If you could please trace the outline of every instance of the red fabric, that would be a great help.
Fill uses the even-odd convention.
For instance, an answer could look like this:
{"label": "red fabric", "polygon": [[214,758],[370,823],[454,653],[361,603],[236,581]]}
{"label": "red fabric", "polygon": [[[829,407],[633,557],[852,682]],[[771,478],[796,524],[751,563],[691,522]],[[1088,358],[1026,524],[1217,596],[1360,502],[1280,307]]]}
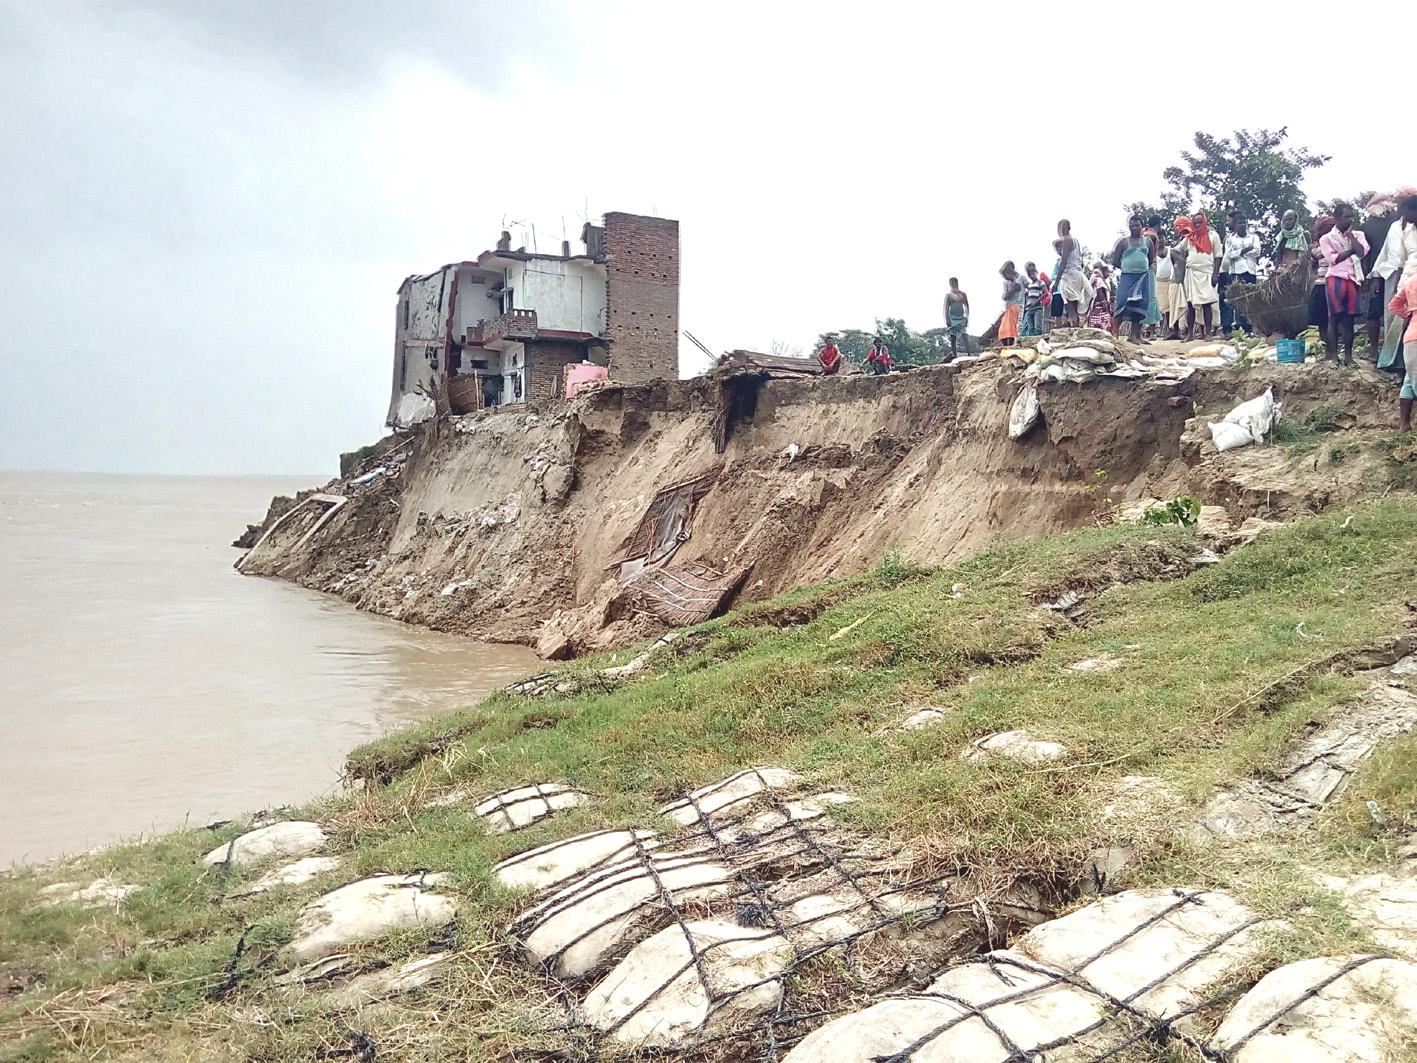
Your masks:
{"label": "red fabric", "polygon": [[1185,216],[1177,218],[1174,224],[1176,231],[1186,236],[1191,245],[1198,251],[1204,254],[1209,254],[1213,252],[1213,245],[1210,235],[1210,229],[1208,219],[1202,214],[1200,223],[1196,224],[1191,217]]}
{"label": "red fabric", "polygon": [[1315,238],[1320,237],[1326,234],[1333,229],[1336,223],[1334,217],[1330,215],[1325,215],[1316,220]]}
{"label": "red fabric", "polygon": [[1326,294],[1330,316],[1346,315],[1357,316],[1359,312],[1359,287],[1351,278],[1328,276],[1326,280]]}
{"label": "red fabric", "polygon": [[833,344],[828,344],[819,353],[818,357],[825,374],[831,375],[837,373],[841,366],[842,357],[838,348]]}

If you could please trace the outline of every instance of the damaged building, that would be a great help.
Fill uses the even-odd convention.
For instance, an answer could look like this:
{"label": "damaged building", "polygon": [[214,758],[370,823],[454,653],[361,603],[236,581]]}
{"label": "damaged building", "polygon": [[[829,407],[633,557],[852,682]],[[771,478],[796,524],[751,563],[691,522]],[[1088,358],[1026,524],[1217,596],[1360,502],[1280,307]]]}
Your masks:
{"label": "damaged building", "polygon": [[386,423],[404,427],[433,414],[436,397],[445,393],[452,410],[460,413],[518,402],[551,400],[565,394],[568,379],[602,377],[628,384],[678,376],[679,239],[677,221],[611,211],[599,225],[585,224],[581,234],[582,252],[572,255],[570,242],[562,242],[560,255],[511,248],[510,233],[503,232],[496,246],[473,260],[450,264],[428,275],[407,277],[398,291],[392,393]]}

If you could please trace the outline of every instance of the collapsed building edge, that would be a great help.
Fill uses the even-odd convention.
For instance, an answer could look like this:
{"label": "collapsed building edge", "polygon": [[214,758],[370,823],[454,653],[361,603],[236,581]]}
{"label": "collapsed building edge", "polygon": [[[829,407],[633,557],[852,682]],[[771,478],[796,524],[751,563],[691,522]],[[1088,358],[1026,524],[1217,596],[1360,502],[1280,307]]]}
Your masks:
{"label": "collapsed building edge", "polygon": [[1100,378],[1088,384],[1050,383],[1038,387],[1039,421],[1022,439],[1008,438],[1017,367],[989,358],[880,376],[823,377],[725,359],[713,377],[605,385],[573,397],[439,416],[389,438],[346,477],[322,487],[298,513],[284,512],[238,565],[242,572],[287,578],[393,618],[489,640],[523,642],[552,658],[620,646],[737,604],[869,569],[888,548],[922,564],[948,563],[988,547],[1000,533],[1024,540],[1107,519],[1116,503],[1189,494],[1226,509],[1230,519],[1291,517],[1382,489],[1382,457],[1329,462],[1270,445],[1217,453],[1197,407],[1220,411],[1271,386],[1284,399],[1286,418],[1340,405],[1345,426],[1361,430],[1393,428],[1388,382],[1375,373],[1342,376],[1331,366],[1230,368],[1171,381]]}
{"label": "collapsed building edge", "polygon": [[679,230],[676,220],[609,211],[599,226],[586,222],[580,238],[585,250],[573,256],[569,242],[562,242],[560,255],[512,248],[510,234],[504,231],[493,249],[425,275],[406,277],[397,294],[392,392],[385,424],[402,428],[435,414],[441,400],[457,413],[530,401],[548,401],[563,393],[571,366],[591,366],[581,379],[607,378],[629,384],[678,376]]}

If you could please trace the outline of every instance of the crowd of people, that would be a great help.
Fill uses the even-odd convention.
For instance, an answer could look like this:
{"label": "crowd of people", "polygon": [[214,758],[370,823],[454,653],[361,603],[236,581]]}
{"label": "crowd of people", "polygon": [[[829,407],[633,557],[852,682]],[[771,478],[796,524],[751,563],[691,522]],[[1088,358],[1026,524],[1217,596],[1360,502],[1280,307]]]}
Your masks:
{"label": "crowd of people", "polygon": [[[1027,261],[1021,274],[1011,259],[1001,267],[1003,311],[998,323],[997,338],[1005,346],[1056,327],[1085,325],[1128,336],[1138,344],[1156,339],[1193,340],[1254,331],[1246,316],[1227,299],[1228,288],[1239,281],[1253,286],[1262,280],[1264,264],[1272,270],[1310,268],[1314,279],[1308,307],[1308,324],[1318,329],[1332,358],[1352,364],[1356,323],[1366,322],[1371,359],[1377,361],[1395,313],[1389,308],[1403,280],[1417,273],[1417,186],[1372,196],[1362,225],[1355,225],[1356,211],[1352,204],[1338,203],[1308,232],[1293,209],[1285,213],[1273,246],[1267,249],[1241,212],[1230,212],[1223,235],[1213,229],[1205,212],[1175,218],[1169,235],[1159,216],[1129,218],[1127,234],[1118,239],[1107,256],[1085,267],[1084,250],[1067,220],[1058,222],[1054,266],[1048,273]],[[953,279],[944,304],[947,330],[963,333],[968,323],[968,299]]]}
{"label": "crowd of people", "polygon": [[[1027,260],[1021,273],[1012,259],[1001,266],[1003,311],[997,323],[997,341],[1006,346],[1058,327],[1089,325],[1146,345],[1154,339],[1193,340],[1253,331],[1250,320],[1226,298],[1229,288],[1238,282],[1255,285],[1269,272],[1302,269],[1312,275],[1307,318],[1323,339],[1328,356],[1351,366],[1358,323],[1365,323],[1370,361],[1406,376],[1401,393],[1402,427],[1409,431],[1417,387],[1417,186],[1371,196],[1359,225],[1355,205],[1338,202],[1307,231],[1295,210],[1286,210],[1272,245],[1267,249],[1241,212],[1230,212],[1223,233],[1214,231],[1205,212],[1176,218],[1167,231],[1160,216],[1133,216],[1106,258],[1085,265],[1085,250],[1064,218],[1051,245],[1057,258],[1050,272]],[[968,349],[969,297],[951,276],[943,310],[951,358]],[[865,360],[866,371],[885,374],[893,368],[889,348],[878,335]],[[829,340],[817,355],[824,373],[837,374],[844,364],[840,350]]]}

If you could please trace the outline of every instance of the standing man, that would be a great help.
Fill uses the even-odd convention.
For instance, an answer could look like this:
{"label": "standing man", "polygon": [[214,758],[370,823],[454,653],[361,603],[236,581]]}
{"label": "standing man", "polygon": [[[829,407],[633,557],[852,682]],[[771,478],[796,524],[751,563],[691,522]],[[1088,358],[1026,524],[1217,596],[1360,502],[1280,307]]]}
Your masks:
{"label": "standing man", "polygon": [[1272,254],[1278,268],[1287,268],[1301,263],[1312,245],[1308,234],[1299,223],[1297,213],[1292,209],[1288,209],[1283,214]]}
{"label": "standing man", "polygon": [[843,358],[833,338],[830,334],[824,337],[824,345],[818,353],[818,360],[825,375],[837,375],[841,369]]}
{"label": "standing man", "polygon": [[892,365],[890,357],[889,349],[885,344],[883,338],[877,336],[874,340],[866,360],[867,368],[875,374],[884,374],[889,373]]}
{"label": "standing man", "polygon": [[1024,301],[1019,336],[1043,336],[1044,301],[1048,294],[1046,278],[1040,275],[1035,263],[1029,260],[1025,265]]}
{"label": "standing man", "polygon": [[958,279],[952,276],[949,280],[950,288],[944,300],[944,314],[946,325],[946,334],[949,338],[951,349],[951,360],[959,355],[958,345],[962,339],[968,354],[968,342],[967,331],[969,312],[968,295],[960,290]]}
{"label": "standing man", "polygon": [[1142,328],[1154,305],[1153,279],[1156,263],[1156,251],[1154,242],[1143,233],[1142,218],[1133,214],[1128,221],[1128,235],[1119,239],[1114,247],[1111,258],[1113,267],[1120,271],[1115,306],[1115,321],[1128,323],[1131,341],[1137,344],[1142,343]]}
{"label": "standing man", "polygon": [[1257,280],[1258,262],[1261,251],[1260,238],[1248,231],[1248,221],[1240,211],[1232,211],[1228,216],[1230,232],[1225,240],[1218,287],[1222,331],[1228,335],[1237,326],[1248,333],[1251,328],[1250,322],[1227,302],[1225,295],[1227,289],[1233,281],[1238,280],[1254,285]]}
{"label": "standing man", "polygon": [[1366,209],[1367,216],[1360,227],[1370,249],[1361,261],[1365,280],[1363,286],[1365,295],[1364,302],[1370,357],[1381,349],[1385,321],[1393,316],[1386,305],[1397,292],[1386,290],[1388,278],[1396,272],[1397,267],[1391,260],[1388,244],[1389,235],[1395,224],[1400,234],[1401,226],[1397,222],[1397,203],[1390,193],[1378,193],[1371,198]]}
{"label": "standing man", "polygon": [[1392,365],[1403,352],[1402,332],[1393,328],[1391,303],[1398,290],[1412,274],[1407,267],[1417,263],[1417,188],[1407,187],[1397,191],[1393,196],[1399,212],[1389,228],[1376,260],[1373,271],[1383,283],[1387,306],[1383,327],[1383,342],[1379,366]]}
{"label": "standing man", "polygon": [[1083,258],[1081,245],[1071,233],[1070,220],[1064,219],[1059,221],[1057,228],[1058,240],[1055,245],[1059,254],[1061,272],[1056,281],[1055,290],[1062,295],[1064,323],[1069,327],[1079,327],[1081,323],[1080,308],[1091,305],[1092,289],[1083,271]]}
{"label": "standing man", "polygon": [[1353,229],[1354,209],[1350,204],[1340,202],[1334,205],[1334,228],[1320,239],[1320,248],[1327,265],[1326,292],[1329,320],[1330,346],[1343,365],[1353,365],[1354,322],[1360,311],[1359,286],[1362,280],[1361,261],[1369,249],[1363,232]]}

